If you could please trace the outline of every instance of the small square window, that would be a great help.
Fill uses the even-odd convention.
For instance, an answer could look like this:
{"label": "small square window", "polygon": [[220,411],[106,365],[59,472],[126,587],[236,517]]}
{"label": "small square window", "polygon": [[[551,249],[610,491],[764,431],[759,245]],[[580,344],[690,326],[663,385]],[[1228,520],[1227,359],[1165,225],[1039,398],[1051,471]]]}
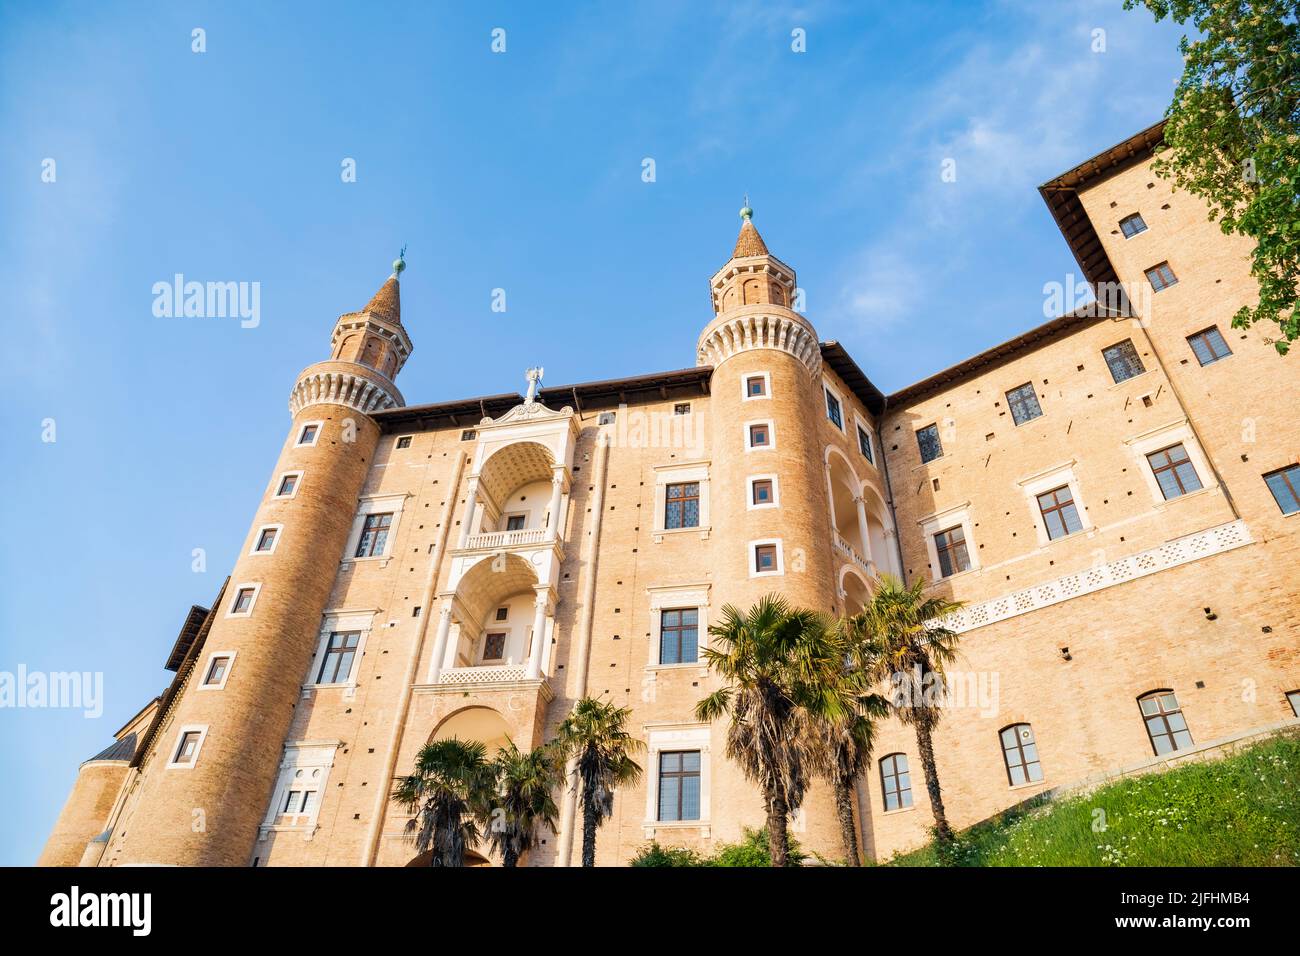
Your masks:
{"label": "small square window", "polygon": [[749,447],[754,448],[759,448],[770,447],[771,443],[770,426],[765,423],[757,423],[749,426]]}
{"label": "small square window", "polygon": [[927,463],[943,456],[943,451],[938,430],[937,424],[931,424],[917,431],[916,434],[922,462]]}
{"label": "small square window", "polygon": [[503,632],[487,633],[484,643],[483,661],[498,661],[504,659],[507,634]]}
{"label": "small square window", "polygon": [[751,398],[766,397],[767,393],[767,378],[763,375],[751,375],[746,378],[745,383],[745,392],[747,397]]}
{"label": "small square window", "polygon": [[512,514],[506,516],[506,525],[504,530],[508,532],[514,531],[525,530],[526,518],[526,514]]}
{"label": "small square window", "polygon": [[412,443],[412,436],[402,436],[397,439],[396,448],[400,450],[410,448]]}
{"label": "small square window", "polygon": [[1037,396],[1031,382],[1006,392],[1006,398],[1014,420],[1015,424],[1019,425],[1041,416],[1042,412]]}
{"label": "small square window", "polygon": [[277,490],[276,497],[292,497],[296,490],[299,476],[296,472],[283,475]]}
{"label": "small square window", "polygon": [[508,607],[498,607],[495,612],[495,620],[498,622],[503,622],[507,621],[509,611]]}
{"label": "small square window", "polygon": [[752,504],[757,505],[771,504],[775,502],[774,490],[774,484],[772,479],[756,479],[751,483],[752,495]]}
{"label": "small square window", "polygon": [[828,419],[838,428],[842,430],[843,428],[842,408],[839,399],[828,390],[825,390],[826,411]]}
{"label": "small square window", "polygon": [[235,596],[230,613],[235,614],[246,614],[250,612],[256,595],[256,588],[251,586],[238,588]]}
{"label": "small square window", "polygon": [[188,730],[181,733],[173,759],[171,764],[191,766],[195,763],[202,736],[202,732],[198,730]]}
{"label": "small square window", "polygon": [[313,423],[304,425],[300,433],[300,436],[297,444],[302,445],[311,445],[315,444],[319,431],[319,425]]}
{"label": "small square window", "polygon": [[278,532],[277,528],[270,527],[261,529],[254,548],[255,552],[270,552],[274,550],[276,539]]}
{"label": "small square window", "polygon": [[1300,465],[1291,465],[1285,468],[1266,474],[1263,477],[1276,502],[1284,515],[1300,513]]}
{"label": "small square window", "polygon": [[1187,340],[1201,366],[1206,366],[1227,357],[1233,354],[1216,325],[1192,335]]}
{"label": "small square window", "polygon": [[755,563],[754,568],[757,573],[770,573],[778,570],[777,549],[776,544],[759,544],[754,547],[754,557]]}
{"label": "small square window", "polygon": [[477,434],[475,429],[468,429],[462,431],[460,438],[461,441],[471,441],[475,439]]}
{"label": "small square window", "polygon": [[874,463],[871,438],[869,432],[860,425],[857,428],[857,436],[859,449],[864,458],[870,463]]}
{"label": "small square window", "polygon": [[218,687],[223,686],[231,664],[232,659],[230,655],[224,654],[212,656],[206,673],[204,677],[202,687]]}
{"label": "small square window", "polygon": [[612,411],[607,411],[605,412],[601,412],[598,417],[598,425],[607,425],[614,424],[616,420],[616,412]]}
{"label": "small square window", "polygon": [[1154,291],[1159,292],[1177,283],[1178,280],[1167,261],[1146,270],[1146,275]]}
{"label": "small square window", "polygon": [[1120,220],[1119,224],[1125,238],[1131,238],[1147,230],[1148,228],[1140,214],[1134,213]]}
{"label": "small square window", "polygon": [[1126,339],[1103,350],[1103,357],[1116,384],[1145,373],[1144,366],[1131,340]]}
{"label": "small square window", "polygon": [[691,413],[691,403],[675,403],[673,413],[675,416],[688,415]]}

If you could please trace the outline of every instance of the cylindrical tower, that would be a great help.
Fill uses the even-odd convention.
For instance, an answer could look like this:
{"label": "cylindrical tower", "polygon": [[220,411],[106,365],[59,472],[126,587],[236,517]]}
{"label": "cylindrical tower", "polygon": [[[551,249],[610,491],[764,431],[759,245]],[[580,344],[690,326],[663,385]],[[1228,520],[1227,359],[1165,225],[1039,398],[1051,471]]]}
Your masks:
{"label": "cylindrical tower", "polygon": [[121,821],[107,864],[248,865],[276,781],[283,747],[319,633],[322,618],[381,431],[368,413],[404,404],[392,380],[412,349],[400,320],[399,259],[391,276],[363,311],[342,315],[334,330],[331,358],[301,372],[291,394],[292,425],[220,604],[211,611],[213,618],[202,653],[145,759],[136,802],[127,820]]}
{"label": "cylindrical tower", "polygon": [[[821,355],[817,334],[808,320],[791,308],[796,294],[795,270],[771,255],[752,222],[752,209],[740,211],[744,220],[732,258],[711,278],[711,290],[715,319],[700,333],[696,364],[713,366],[710,394],[713,451],[711,504],[716,553],[714,611],[729,603],[745,611],[766,594],[780,593],[793,605],[830,613],[836,596],[820,435]],[[815,783],[792,827],[792,835],[806,847],[833,858],[841,855],[833,796],[828,787]],[[734,765],[714,772],[740,773]]]}
{"label": "cylindrical tower", "polygon": [[111,811],[125,779],[136,736],[132,733],[127,740],[116,742],[102,753],[83,763],[79,768],[77,779],[37,862],[37,866],[77,866],[81,864],[89,843],[104,831]]}

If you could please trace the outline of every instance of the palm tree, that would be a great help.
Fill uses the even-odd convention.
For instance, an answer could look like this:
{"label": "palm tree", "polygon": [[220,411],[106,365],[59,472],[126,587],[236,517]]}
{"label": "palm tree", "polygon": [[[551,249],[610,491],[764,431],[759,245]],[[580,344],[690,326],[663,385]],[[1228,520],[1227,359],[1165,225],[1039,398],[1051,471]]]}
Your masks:
{"label": "palm tree", "polygon": [[582,867],[595,866],[596,831],[600,823],[612,815],[615,787],[636,783],[643,769],[631,757],[631,753],[644,748],[644,744],[627,733],[624,726],[631,711],[588,697],[578,701],[570,715],[559,727],[553,745],[562,759],[574,758],[576,773],[573,786],[580,787],[583,820]]}
{"label": "palm tree", "polygon": [[406,828],[408,833],[414,836],[417,850],[421,854],[432,850],[431,867],[463,867],[466,848],[480,839],[474,818],[481,815],[492,790],[492,775],[483,743],[453,739],[429,742],[418,752],[413,773],[399,780],[393,792],[393,798],[413,815]]}
{"label": "palm tree", "polygon": [[845,683],[834,679],[843,669],[843,648],[828,620],[814,611],[792,608],[781,596],[767,595],[744,614],[730,604],[723,608],[720,620],[709,628],[713,645],[701,651],[707,663],[727,684],[696,704],[697,719],[708,722],[730,714],[726,753],[759,788],[764,796],[773,867],[786,866],[788,846],[788,815],[802,804],[816,758],[815,720],[838,720],[852,710],[853,701]]}
{"label": "palm tree", "polygon": [[945,666],[956,660],[958,633],[943,625],[943,619],[960,608],[962,604],[924,595],[925,581],[918,578],[910,587],[890,575],[884,575],[872,600],[851,622],[874,646],[878,654],[875,668],[876,676],[890,680],[893,709],[902,722],[913,727],[935,821],[935,839],[942,844],[950,843],[955,837],[946,816],[935,761],[932,734],[940,719],[944,693]]}
{"label": "palm tree", "polygon": [[551,748],[540,747],[528,752],[519,750],[513,742],[509,742],[492,758],[491,765],[496,791],[489,804],[483,823],[487,839],[500,854],[504,867],[515,867],[523,853],[537,845],[540,838],[537,825],[543,825],[555,830],[558,812],[552,793],[561,785],[563,763]]}

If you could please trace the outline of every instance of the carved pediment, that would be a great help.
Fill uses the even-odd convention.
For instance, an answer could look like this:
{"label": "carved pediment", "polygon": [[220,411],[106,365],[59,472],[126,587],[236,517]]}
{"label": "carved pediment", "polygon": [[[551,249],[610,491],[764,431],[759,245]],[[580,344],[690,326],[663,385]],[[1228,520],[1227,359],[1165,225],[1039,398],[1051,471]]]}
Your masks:
{"label": "carved pediment", "polygon": [[480,426],[499,425],[564,419],[573,416],[572,407],[566,406],[557,411],[549,408],[539,401],[520,403],[498,418],[485,417],[479,422]]}

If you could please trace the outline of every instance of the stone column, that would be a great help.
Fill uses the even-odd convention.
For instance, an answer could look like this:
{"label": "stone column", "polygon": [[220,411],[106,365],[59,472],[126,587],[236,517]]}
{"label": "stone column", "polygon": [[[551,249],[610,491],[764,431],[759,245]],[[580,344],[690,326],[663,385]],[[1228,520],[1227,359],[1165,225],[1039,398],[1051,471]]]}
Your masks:
{"label": "stone column", "polygon": [[445,658],[451,623],[452,611],[452,601],[449,597],[444,599],[441,611],[433,649],[432,665],[430,671],[430,683],[437,683]]}
{"label": "stone column", "polygon": [[861,555],[866,561],[870,562],[872,558],[867,517],[864,499],[860,493],[853,497],[856,508],[858,525],[863,551]]}
{"label": "stone column", "polygon": [[564,479],[563,465],[556,465],[553,471],[551,496],[549,506],[549,514],[546,532],[546,540],[552,542],[558,540],[558,534]]}
{"label": "stone column", "polygon": [[478,506],[478,476],[471,476],[467,484],[467,504],[462,520],[462,525],[457,548],[462,549],[466,547],[477,512]]}
{"label": "stone column", "polygon": [[546,636],[545,628],[549,598],[549,589],[538,589],[536,593],[532,645],[527,665],[526,679],[538,679],[541,675],[541,664]]}

